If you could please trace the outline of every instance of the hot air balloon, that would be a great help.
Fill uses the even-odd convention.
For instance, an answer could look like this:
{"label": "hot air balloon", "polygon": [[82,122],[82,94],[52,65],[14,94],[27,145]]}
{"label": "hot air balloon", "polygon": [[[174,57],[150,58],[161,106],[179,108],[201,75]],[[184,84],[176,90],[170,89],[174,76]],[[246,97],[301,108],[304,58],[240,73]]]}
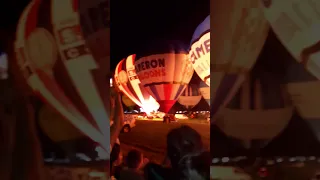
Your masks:
{"label": "hot air balloon", "polygon": [[277,35],[279,39],[282,43],[296,60],[300,63],[304,65],[311,73],[319,79],[320,77],[319,62],[318,62],[320,58],[319,54],[320,48],[320,36],[319,31],[320,25],[319,4],[320,2],[315,0],[303,1],[287,0],[283,1],[261,0],[264,7],[265,15],[271,26],[273,30]]}
{"label": "hot air balloon", "polygon": [[221,107],[225,106],[232,98],[239,88],[255,62],[262,48],[268,33],[269,28],[264,16],[259,0],[246,0],[242,1],[232,0],[227,2],[222,0],[217,0],[211,7],[210,11],[214,13],[211,16],[211,27],[213,32],[211,35],[213,40],[211,59],[210,63],[212,82],[210,86],[211,90],[211,116],[213,117]]}
{"label": "hot air balloon", "polygon": [[201,81],[199,87],[200,92],[203,98],[205,99],[209,106],[210,106],[210,87],[203,81]]}
{"label": "hot air balloon", "polygon": [[[106,80],[104,68],[100,68],[100,59],[94,59],[87,47],[85,40],[82,35],[78,10],[78,1],[66,0],[68,1],[32,1],[25,9],[18,23],[15,46],[17,60],[22,72],[28,83],[35,93],[39,96],[53,108],[57,110],[64,118],[68,120],[83,133],[102,146],[108,154],[110,151],[110,124],[109,114],[110,110],[109,95],[109,81]],[[93,1],[91,5],[96,5],[97,1]]]}
{"label": "hot air balloon", "polygon": [[189,111],[191,109],[199,103],[202,97],[200,93],[198,85],[194,84],[189,84],[182,94],[180,96],[178,99],[178,101],[181,105],[185,106]]}
{"label": "hot air balloon", "polygon": [[135,66],[134,67],[135,57],[137,55],[130,55],[125,59],[119,62],[116,68],[114,78],[116,82],[119,89],[128,97],[135,103],[143,109],[148,114],[159,109],[159,105],[156,101],[147,91],[142,85],[136,73]]}
{"label": "hot air balloon", "polygon": [[210,16],[207,16],[205,20],[197,27],[194,33],[191,41],[191,45],[189,53],[189,57],[193,65],[195,71],[202,80],[209,86],[210,86]]}
{"label": "hot air balloon", "polygon": [[171,108],[176,102],[181,94],[184,90],[191,79],[194,71],[191,63],[188,59],[188,54],[186,50],[187,49],[181,42],[177,41],[159,41],[153,45],[148,46],[143,53],[139,54],[139,58],[135,61],[135,69],[138,76],[142,84],[148,91],[157,101],[161,105],[159,110],[167,114]]}
{"label": "hot air balloon", "polygon": [[265,66],[256,66],[253,71],[243,84],[236,94],[226,107],[220,110],[213,121],[227,136],[241,140],[245,148],[251,148],[251,143],[259,140],[263,148],[269,141],[281,133],[288,124],[293,114],[294,108],[290,100],[289,95],[282,83],[284,81],[275,74],[269,72],[263,68]]}

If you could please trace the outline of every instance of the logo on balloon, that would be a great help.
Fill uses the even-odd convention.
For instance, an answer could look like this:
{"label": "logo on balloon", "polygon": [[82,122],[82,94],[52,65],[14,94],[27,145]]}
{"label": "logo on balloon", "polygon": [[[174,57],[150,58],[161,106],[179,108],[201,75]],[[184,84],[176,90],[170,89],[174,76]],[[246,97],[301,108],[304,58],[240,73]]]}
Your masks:
{"label": "logo on balloon", "polygon": [[156,78],[166,76],[166,71],[165,66],[166,68],[165,62],[166,64],[166,59],[164,58],[157,58],[149,60],[149,59],[136,64],[135,67],[137,73],[141,73],[139,75],[139,79],[142,80],[152,78]]}
{"label": "logo on balloon", "polygon": [[26,48],[30,58],[33,60],[33,65],[34,65],[36,69],[40,69],[49,74],[52,74],[52,69],[58,57],[58,50],[56,46],[55,40],[54,38],[49,31],[43,28],[36,28],[30,35],[27,39],[27,43]]}
{"label": "logo on balloon", "polygon": [[120,83],[122,84],[126,84],[128,82],[128,78],[127,73],[123,70],[119,72],[118,77]]}

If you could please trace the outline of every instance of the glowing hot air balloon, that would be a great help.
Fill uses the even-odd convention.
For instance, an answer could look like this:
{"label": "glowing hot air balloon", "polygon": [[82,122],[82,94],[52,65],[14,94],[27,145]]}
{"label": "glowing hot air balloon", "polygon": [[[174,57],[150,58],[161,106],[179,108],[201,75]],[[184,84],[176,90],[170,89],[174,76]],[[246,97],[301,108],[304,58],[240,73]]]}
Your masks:
{"label": "glowing hot air balloon", "polygon": [[[22,72],[28,83],[37,94],[52,107],[58,111],[64,118],[68,120],[83,133],[102,146],[108,154],[110,151],[110,128],[109,115],[110,109],[109,94],[109,83],[106,79],[105,75],[106,73],[104,68],[100,68],[100,59],[94,59],[87,47],[84,39],[82,35],[78,10],[79,1],[69,0],[63,1],[53,0],[51,1],[32,1],[27,7],[20,18],[17,29],[15,48],[18,62]],[[91,1],[92,5],[99,6],[101,1]],[[102,13],[99,17],[104,17]]]}
{"label": "glowing hot air balloon", "polygon": [[191,45],[189,55],[189,57],[192,63],[195,70],[195,71],[202,80],[209,86],[210,86],[210,16],[207,16],[207,17],[196,29],[194,33],[191,41]]}
{"label": "glowing hot air balloon", "polygon": [[264,7],[265,16],[269,22],[272,27],[273,31],[275,32],[282,43],[295,58],[298,62],[303,64],[309,71],[319,79],[320,79],[320,72],[319,68],[320,66],[319,62],[320,58],[320,36],[319,32],[320,26],[320,10],[319,8],[320,2],[316,0],[308,0],[304,1],[288,0],[279,1],[271,0],[261,0]]}
{"label": "glowing hot air balloon", "polygon": [[171,108],[175,103],[190,81],[192,77],[194,71],[191,63],[188,59],[188,55],[185,46],[181,42],[177,41],[159,41],[154,45],[150,45],[148,49],[147,47],[144,52],[140,54],[135,63],[136,71],[139,78],[142,84],[148,91],[157,101],[160,105],[160,111],[168,113]]}
{"label": "glowing hot air balloon", "polygon": [[259,140],[263,142],[262,146],[281,133],[289,122],[293,114],[293,107],[288,94],[282,83],[281,79],[276,74],[270,73],[261,67],[255,67],[251,75],[243,84],[237,93],[226,107],[221,109],[217,114],[214,121],[219,128],[228,136],[242,140],[243,144],[246,148],[250,148],[252,140]]}
{"label": "glowing hot air balloon", "polygon": [[205,82],[201,81],[199,87],[200,92],[203,98],[205,99],[209,106],[210,106],[210,88]]}
{"label": "glowing hot air balloon", "polygon": [[142,85],[136,73],[135,66],[134,67],[135,57],[137,55],[130,55],[125,59],[119,62],[116,68],[115,73],[115,80],[120,90],[135,103],[142,108],[145,112],[149,114],[150,112],[155,111],[159,109],[159,105],[156,101],[147,91]]}
{"label": "glowing hot air balloon", "polygon": [[186,107],[186,108],[190,110],[191,109],[199,103],[202,97],[200,93],[199,88],[197,85],[193,84],[189,84],[182,94],[180,96],[178,99],[178,102],[182,105]]}
{"label": "glowing hot air balloon", "polygon": [[227,1],[219,0],[214,2],[211,6],[210,12],[212,12],[211,18],[212,37],[213,41],[211,59],[210,63],[212,82],[210,86],[211,90],[211,116],[213,117],[220,108],[226,105],[228,101],[230,101],[244,80],[246,76],[255,62],[262,48],[269,29],[268,24],[264,17],[263,11],[259,0],[242,0],[244,1],[233,0]]}

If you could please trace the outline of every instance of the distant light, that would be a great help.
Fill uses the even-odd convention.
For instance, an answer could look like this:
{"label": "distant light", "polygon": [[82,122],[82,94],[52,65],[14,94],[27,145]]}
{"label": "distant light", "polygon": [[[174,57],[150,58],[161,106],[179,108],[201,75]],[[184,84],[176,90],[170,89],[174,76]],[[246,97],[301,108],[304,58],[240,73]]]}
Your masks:
{"label": "distant light", "polygon": [[45,158],[44,161],[47,162],[53,162],[54,160],[54,158]]}
{"label": "distant light", "polygon": [[82,153],[76,153],[76,157],[80,158],[82,160],[89,162],[91,161],[91,158],[90,158],[84,154]]}
{"label": "distant light", "polygon": [[303,162],[304,161],[306,161],[306,157],[299,157],[299,160]]}
{"label": "distant light", "polygon": [[213,158],[212,161],[212,163],[218,163],[219,162],[219,158]]}
{"label": "distant light", "polygon": [[313,161],[317,159],[316,158],[315,156],[311,156],[310,155],[309,160]]}
{"label": "distant light", "polygon": [[224,163],[229,162],[230,158],[229,160],[229,157],[223,157],[221,161]]}
{"label": "distant light", "polygon": [[279,158],[276,160],[278,163],[283,162],[283,159],[281,158]]}
{"label": "distant light", "polygon": [[267,165],[274,165],[274,161],[272,160],[268,160],[267,163]]}
{"label": "distant light", "polygon": [[291,162],[297,161],[296,160],[296,158],[292,157],[288,160]]}

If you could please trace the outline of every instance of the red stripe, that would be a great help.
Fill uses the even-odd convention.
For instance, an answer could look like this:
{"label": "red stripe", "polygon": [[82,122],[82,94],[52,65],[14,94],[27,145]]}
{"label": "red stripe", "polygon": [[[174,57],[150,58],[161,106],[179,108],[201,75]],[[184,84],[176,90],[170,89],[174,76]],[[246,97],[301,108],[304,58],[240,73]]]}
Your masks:
{"label": "red stripe", "polygon": [[134,65],[135,64],[136,54],[133,54],[132,57],[132,64]]}
{"label": "red stripe", "polygon": [[[123,87],[125,92],[129,94],[131,97],[128,98],[132,98],[135,97],[128,87],[127,84],[122,84],[122,88]],[[121,66],[122,68],[124,61],[125,63],[125,59],[124,58],[121,62],[120,60],[118,71],[118,75],[122,70],[122,69]],[[137,98],[136,100],[140,102]]]}
{"label": "red stripe", "polygon": [[88,121],[97,129],[99,129],[99,128],[95,120],[91,114],[91,113],[87,107],[87,106],[83,101],[81,97],[77,91],[77,89],[74,85],[72,80],[68,73],[66,68],[64,64],[60,58],[56,61],[56,62],[53,68],[55,78],[60,87],[67,97],[71,100],[73,104],[77,109],[86,119]]}
{"label": "red stripe", "polygon": [[47,74],[42,71],[38,69],[34,72],[36,72],[39,78],[44,84],[46,88],[46,89],[50,90],[50,91],[57,100],[61,102],[60,103],[64,105],[69,104],[71,104],[71,100],[70,102],[65,96],[62,91],[57,85],[53,78],[49,77]]}
{"label": "red stripe", "polygon": [[172,86],[174,85],[170,84],[163,84],[164,91],[164,95],[165,99],[163,100],[171,100],[171,96],[170,98],[172,91]]}
{"label": "red stripe", "polygon": [[27,16],[25,28],[25,38],[28,38],[29,36],[36,27],[37,26],[38,12],[39,4],[40,6],[40,1],[38,0],[36,1],[34,1],[34,5],[30,8],[29,14]]}

